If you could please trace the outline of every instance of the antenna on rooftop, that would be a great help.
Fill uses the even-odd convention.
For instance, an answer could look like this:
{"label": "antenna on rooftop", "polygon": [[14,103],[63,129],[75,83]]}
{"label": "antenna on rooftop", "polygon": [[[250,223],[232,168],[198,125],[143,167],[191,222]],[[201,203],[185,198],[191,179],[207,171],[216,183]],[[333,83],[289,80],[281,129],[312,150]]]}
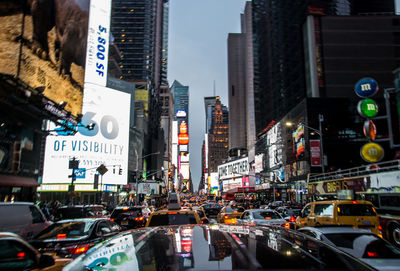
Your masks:
{"label": "antenna on rooftop", "polygon": [[213,95],[215,98],[216,94],[216,88],[215,81],[214,79],[213,90]]}

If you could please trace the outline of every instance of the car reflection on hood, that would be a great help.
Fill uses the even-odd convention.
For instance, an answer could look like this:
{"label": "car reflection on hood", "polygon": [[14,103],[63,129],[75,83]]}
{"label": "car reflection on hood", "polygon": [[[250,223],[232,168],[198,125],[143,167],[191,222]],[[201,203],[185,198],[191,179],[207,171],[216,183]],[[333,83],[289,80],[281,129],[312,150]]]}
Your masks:
{"label": "car reflection on hood", "polygon": [[213,224],[209,225],[194,225],[151,227],[128,231],[115,236],[107,241],[94,247],[63,269],[69,271],[106,269],[125,270],[181,270],[185,269],[198,270],[266,269],[284,269],[297,270],[320,269],[353,270],[374,270],[374,269],[350,255],[331,246],[294,231],[276,227],[264,226],[247,226]]}

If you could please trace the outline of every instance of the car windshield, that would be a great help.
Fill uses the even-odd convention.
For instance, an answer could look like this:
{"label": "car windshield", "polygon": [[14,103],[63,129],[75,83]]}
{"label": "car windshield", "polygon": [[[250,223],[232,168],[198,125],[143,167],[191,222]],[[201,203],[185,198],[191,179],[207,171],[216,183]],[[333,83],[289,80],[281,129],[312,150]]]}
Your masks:
{"label": "car windshield", "polygon": [[196,217],[192,214],[181,214],[177,213],[175,214],[163,214],[153,215],[149,223],[149,226],[154,226],[173,225],[196,224],[197,224]]}
{"label": "car windshield", "polygon": [[126,216],[126,215],[138,217],[138,216],[142,216],[142,209],[140,208],[125,208],[121,209],[116,209],[112,212],[111,217],[112,218],[116,218],[122,216]]}
{"label": "car windshield", "polygon": [[232,213],[236,211],[237,212],[244,212],[244,208],[242,207],[235,207],[231,206],[229,207],[230,206],[226,207],[225,212],[228,213]]}
{"label": "car windshield", "polygon": [[56,218],[60,220],[63,219],[69,219],[80,218],[84,217],[83,212],[83,208],[75,207],[71,208],[61,208],[57,210]]}
{"label": "car windshield", "polygon": [[254,219],[281,219],[281,217],[278,213],[274,212],[265,211],[262,211],[258,212],[253,212]]}
{"label": "car windshield", "polygon": [[96,221],[91,220],[89,221],[71,221],[67,222],[55,223],[50,226],[36,236],[35,239],[41,240],[48,239],[59,239],[80,238],[89,235],[91,229]]}
{"label": "car windshield", "polygon": [[337,246],[344,249],[351,254],[357,257],[368,258],[400,258],[400,250],[373,234],[365,233],[334,233],[330,234],[325,234],[325,237]]}
{"label": "car windshield", "polygon": [[339,205],[338,206],[338,215],[341,216],[376,216],[376,214],[374,210],[372,205],[368,204],[341,204]]}

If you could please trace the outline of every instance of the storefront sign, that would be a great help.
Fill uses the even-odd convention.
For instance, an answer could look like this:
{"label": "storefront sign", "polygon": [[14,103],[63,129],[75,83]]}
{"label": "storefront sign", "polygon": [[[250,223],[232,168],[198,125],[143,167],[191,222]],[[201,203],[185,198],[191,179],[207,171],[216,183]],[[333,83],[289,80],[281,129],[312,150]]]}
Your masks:
{"label": "storefront sign", "polygon": [[366,191],[369,185],[368,178],[362,177],[359,177],[351,179],[342,179],[330,181],[318,182],[313,182],[308,184],[308,190],[309,194],[336,194],[340,190],[354,190],[360,192]]}
{"label": "storefront sign", "polygon": [[356,83],[355,88],[355,92],[359,97],[363,98],[367,98],[372,96],[376,94],[376,93],[379,89],[378,83],[373,79],[371,78],[362,78]]}
{"label": "storefront sign", "polygon": [[370,163],[378,162],[382,160],[384,156],[384,151],[382,147],[379,144],[375,143],[368,143],[363,146],[362,147],[360,151],[361,155],[362,158],[367,162],[372,162]]}
{"label": "storefront sign", "polygon": [[368,118],[372,118],[376,116],[378,112],[378,107],[375,101],[371,99],[366,99],[359,101],[359,102],[357,106],[358,113],[362,116]]}

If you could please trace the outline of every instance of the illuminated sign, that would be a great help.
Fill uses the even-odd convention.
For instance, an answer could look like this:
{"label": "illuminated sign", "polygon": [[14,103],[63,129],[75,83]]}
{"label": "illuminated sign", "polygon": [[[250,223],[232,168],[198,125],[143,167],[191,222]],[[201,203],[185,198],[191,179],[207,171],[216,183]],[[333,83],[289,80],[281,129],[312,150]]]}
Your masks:
{"label": "illuminated sign", "polygon": [[379,89],[378,83],[373,79],[371,78],[361,78],[356,84],[354,89],[357,95],[362,98],[367,98],[372,96],[376,94]]}
{"label": "illuminated sign", "polygon": [[187,134],[188,131],[186,122],[185,121],[181,122],[181,123],[179,127],[179,133],[182,134]]}
{"label": "illuminated sign", "polygon": [[378,112],[378,107],[375,101],[371,99],[365,99],[358,102],[357,109],[360,115],[364,117],[371,118],[376,116]]}
{"label": "illuminated sign", "polygon": [[187,115],[187,114],[185,110],[177,110],[176,113],[176,117],[180,118],[179,117],[185,118]]}
{"label": "illuminated sign", "polygon": [[187,145],[189,142],[189,135],[187,134],[179,134],[178,137],[178,144],[181,145]]}
{"label": "illuminated sign", "polygon": [[365,161],[370,162],[378,162],[383,159],[384,155],[384,151],[382,147],[379,144],[375,143],[368,143],[364,145],[363,145],[360,151],[362,157]]}

